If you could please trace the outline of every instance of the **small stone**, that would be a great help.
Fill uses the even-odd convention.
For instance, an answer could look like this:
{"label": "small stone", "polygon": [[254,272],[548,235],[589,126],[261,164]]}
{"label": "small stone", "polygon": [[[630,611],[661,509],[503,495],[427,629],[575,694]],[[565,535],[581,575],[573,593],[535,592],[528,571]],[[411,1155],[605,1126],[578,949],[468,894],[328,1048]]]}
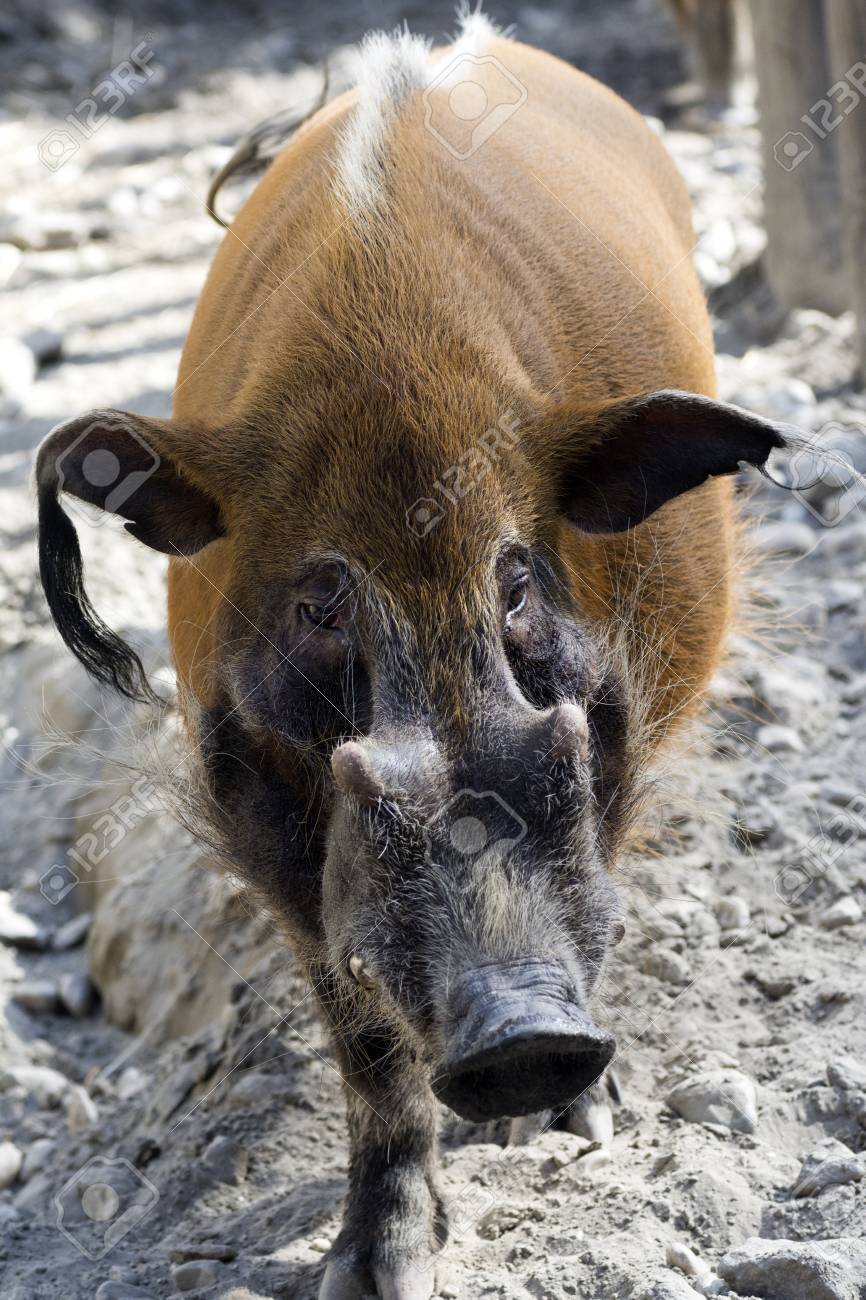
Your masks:
{"label": "small stone", "polygon": [[61,976],[58,987],[59,999],[64,1009],[72,1016],[79,1019],[86,1017],[93,1008],[95,1001],[95,989],[88,975],[84,973],[68,972]]}
{"label": "small stone", "polygon": [[50,1067],[23,1065],[4,1068],[0,1065],[0,1087],[7,1087],[11,1085],[19,1085],[41,1105],[50,1107],[58,1105],[71,1085],[69,1080],[58,1071]]}
{"label": "small stone", "polygon": [[717,899],[713,906],[714,913],[722,931],[728,931],[744,929],[749,925],[750,913],[747,903],[741,898],[737,896],[729,896]]}
{"label": "small stone", "polygon": [[25,342],[33,353],[39,365],[55,364],[62,356],[63,338],[59,332],[45,328],[41,328],[31,331],[26,337]]}
{"label": "small stone", "polygon": [[331,1243],[329,1239],[324,1237],[316,1237],[311,1240],[310,1245],[311,1249],[319,1253],[325,1253],[331,1249]]}
{"label": "small stone", "polygon": [[235,1185],[246,1178],[248,1163],[248,1152],[236,1141],[228,1136],[220,1135],[209,1144],[202,1157],[203,1163],[220,1182],[230,1185]]}
{"label": "small stone", "polygon": [[691,1284],[678,1274],[671,1272],[666,1272],[655,1279],[651,1285],[639,1293],[637,1300],[695,1300],[696,1293]]}
{"label": "small stone", "polygon": [[141,1070],[134,1066],[128,1066],[119,1075],[116,1086],[117,1095],[122,1099],[127,1100],[138,1094],[150,1085],[151,1077]]}
{"label": "small stone", "polygon": [[18,1005],[33,1014],[49,1014],[55,1012],[58,1008],[58,993],[57,986],[52,980],[35,979],[24,981],[15,987],[12,993],[12,1000]]}
{"label": "small stone", "polygon": [[218,1261],[203,1259],[189,1261],[174,1267],[172,1271],[172,1279],[175,1289],[180,1292],[184,1292],[214,1286],[219,1280],[222,1269],[222,1265]]}
{"label": "small stone", "polygon": [[48,939],[47,932],[29,917],[15,909],[8,891],[0,891],[0,941],[14,947],[24,950],[40,950],[46,947]]}
{"label": "small stone", "polygon": [[714,1070],[690,1077],[674,1087],[668,1095],[667,1102],[673,1111],[690,1122],[721,1125],[730,1130],[746,1133],[754,1132],[757,1122],[756,1093],[752,1080],[736,1070]]}
{"label": "small stone", "polygon": [[690,970],[688,964],[679,954],[662,947],[656,947],[645,953],[640,962],[640,968],[643,973],[653,976],[663,982],[679,986],[687,983],[690,977]]}
{"label": "small stone", "polygon": [[99,1112],[98,1108],[86,1089],[79,1085],[74,1084],[69,1087],[65,1099],[65,1107],[69,1131],[73,1134],[77,1134],[85,1132],[96,1125],[99,1119]]}
{"label": "small stone", "polygon": [[840,898],[827,909],[818,919],[819,926],[826,930],[834,930],[859,923],[863,916],[862,910],[853,896],[847,895]]}
{"label": "small stone", "polygon": [[37,364],[34,354],[26,344],[14,337],[0,337],[0,393],[17,399],[28,390],[36,376]]}
{"label": "small stone", "polygon": [[802,753],[805,747],[802,740],[796,731],[788,727],[772,724],[768,724],[758,728],[756,735],[757,744],[763,749],[770,753]]}
{"label": "small stone", "polygon": [[86,912],[80,914],[62,925],[55,931],[52,940],[52,946],[55,950],[63,951],[77,947],[86,940],[92,921],[92,913]]}
{"label": "small stone", "polygon": [[174,1247],[169,1250],[169,1259],[174,1265],[198,1260],[211,1260],[228,1263],[234,1260],[237,1256],[237,1249],[228,1246],[210,1243],[200,1243],[187,1246]]}
{"label": "small stone", "polygon": [[866,1243],[854,1237],[807,1241],[779,1239],[769,1240],[754,1237],[724,1255],[719,1266],[720,1276],[741,1295],[763,1297],[767,1300],[845,1300],[860,1300],[866,1283]]}
{"label": "small stone", "polygon": [[21,1181],[25,1182],[47,1166],[53,1155],[57,1143],[51,1138],[38,1138],[30,1144],[25,1153],[20,1176]]}
{"label": "small stone", "polygon": [[836,781],[828,780],[821,783],[820,790],[820,795],[822,799],[837,806],[845,807],[859,798],[859,791],[851,785]]}
{"label": "small stone", "polygon": [[866,1091],[866,1064],[847,1056],[837,1058],[827,1065],[827,1080],[830,1085],[846,1091]]}
{"label": "small stone", "polygon": [[699,1278],[711,1273],[709,1266],[703,1261],[687,1246],[681,1243],[670,1243],[666,1250],[666,1262],[668,1267],[678,1269],[688,1276]]}
{"label": "small stone", "polygon": [[152,1294],[137,1286],[123,1281],[110,1280],[102,1283],[96,1291],[95,1300],[154,1300]]}
{"label": "small stone", "polygon": [[765,997],[772,1001],[777,1001],[791,993],[796,986],[796,981],[793,977],[785,975],[764,975],[758,974],[753,977],[756,984]]}
{"label": "small stone", "polygon": [[753,532],[751,536],[756,549],[767,554],[803,555],[812,550],[818,539],[812,528],[807,524],[794,521],[778,521],[765,524]]}
{"label": "small stone", "polygon": [[8,1188],[17,1178],[23,1163],[23,1152],[10,1141],[0,1141],[0,1191]]}
{"label": "small stone", "polygon": [[861,1181],[864,1175],[864,1159],[856,1155],[840,1142],[833,1140],[827,1140],[805,1158],[792,1193],[794,1199],[815,1196],[826,1187]]}

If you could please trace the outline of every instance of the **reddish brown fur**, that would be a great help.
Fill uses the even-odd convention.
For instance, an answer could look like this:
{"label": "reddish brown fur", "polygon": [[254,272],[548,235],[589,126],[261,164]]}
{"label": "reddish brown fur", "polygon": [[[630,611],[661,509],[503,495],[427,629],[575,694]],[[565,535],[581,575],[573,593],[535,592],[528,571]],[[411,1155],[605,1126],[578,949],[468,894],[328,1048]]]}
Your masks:
{"label": "reddish brown fur", "polygon": [[[211,699],[223,592],[255,623],[254,587],[312,549],[327,549],[351,537],[356,561],[381,575],[431,637],[444,613],[445,594],[480,558],[503,519],[560,550],[580,606],[593,619],[627,612],[653,717],[681,716],[703,688],[718,658],[731,607],[732,509],[729,485],[717,479],[669,504],[629,535],[581,536],[556,518],[547,488],[563,431],[618,398],[665,387],[715,394],[710,326],[690,257],[693,238],[686,192],[664,148],[636,112],[602,86],[542,52],[497,40],[491,50],[528,87],[528,99],[508,123],[467,161],[456,161],[424,128],[420,94],[390,131],[387,178],[379,210],[350,219],[331,183],[341,124],[354,103],[352,93],[329,105],[298,132],[247,203],[217,254],[184,351],[175,403],[175,417],[208,429],[181,450],[180,465],[220,500],[230,534],[191,560],[173,560],[170,568],[169,625],[178,673],[204,703]],[[509,408],[517,412],[521,444],[501,474],[491,475],[421,544],[403,526],[404,511]],[[459,588],[468,613],[473,599],[471,582]]]}

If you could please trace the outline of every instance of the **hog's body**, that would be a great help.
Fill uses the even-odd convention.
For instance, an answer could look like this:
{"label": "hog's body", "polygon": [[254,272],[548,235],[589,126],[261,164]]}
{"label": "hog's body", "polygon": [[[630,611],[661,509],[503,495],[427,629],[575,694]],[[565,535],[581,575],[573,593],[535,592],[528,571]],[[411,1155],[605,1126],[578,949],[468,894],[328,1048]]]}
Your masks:
{"label": "hog's body", "polygon": [[[369,44],[364,84],[319,112],[284,148],[220,247],[184,351],[172,421],[99,411],[60,426],[41,448],[38,466],[42,579],[59,630],[93,675],[135,694],[141,665],[86,603],[75,534],[58,501],[61,490],[121,515],[139,540],[170,554],[169,629],[193,748],[214,820],[233,862],[286,927],[324,1009],[347,1086],[352,1152],[345,1222],[322,1283],[326,1300],[358,1297],[375,1285],[386,1300],[428,1298],[445,1219],[434,1186],[436,1096],[471,1119],[557,1108],[604,1138],[607,1122],[591,1099],[615,1046],[587,1009],[607,949],[621,931],[612,876],[641,772],[701,692],[718,659],[731,611],[735,529],[728,476],[744,461],[761,464],[784,437],[772,424],[716,402],[709,318],[691,264],[692,233],[686,192],[657,136],[612,92],[545,54],[498,39],[477,15],[465,21],[460,45],[435,57],[406,35]],[[106,465],[123,470],[120,487],[106,494]]]}
{"label": "hog's body", "polygon": [[[269,522],[276,562],[300,531],[314,532],[322,497],[335,496],[334,476],[367,485],[374,448],[347,428],[334,429],[323,449],[317,497],[295,503],[294,459],[318,451],[322,382],[381,407],[388,397],[425,404],[430,479],[417,481],[421,497],[504,413],[485,391],[484,411],[474,411],[467,393],[464,419],[455,425],[452,394],[441,391],[443,380],[464,384],[465,356],[454,354],[459,343],[478,352],[477,367],[501,372],[528,402],[592,403],[665,388],[715,395],[714,355],[706,305],[691,262],[693,236],[688,195],[667,151],[638,113],[604,86],[541,51],[494,39],[484,47],[524,84],[528,97],[507,124],[465,161],[452,156],[425,126],[425,104],[419,94],[390,129],[389,193],[367,211],[351,217],[334,185],[344,133],[358,95],[355,90],[329,105],[294,136],[238,216],[218,252],[184,349],[175,404],[177,417],[231,427],[282,400],[298,403],[298,377],[315,357],[309,395],[315,430],[296,409],[281,431],[285,446],[285,481],[250,484],[274,500]],[[640,635],[667,661],[661,671],[662,711],[678,710],[702,688],[717,660],[729,611],[731,548],[730,486],[719,479],[665,508],[647,529],[620,537],[580,535],[564,525],[560,543],[578,594],[601,619],[615,609],[617,590],[640,581],[645,598]],[[197,563],[207,578],[183,562],[171,565],[169,618],[177,669],[207,699],[219,595],[232,583],[232,547],[218,542]],[[377,482],[370,506],[403,515],[412,502],[394,464],[389,482]],[[375,528],[358,536],[359,559],[371,568],[384,557]],[[407,370],[419,378],[416,392],[400,393]],[[369,258],[362,254],[366,227],[375,232]]]}

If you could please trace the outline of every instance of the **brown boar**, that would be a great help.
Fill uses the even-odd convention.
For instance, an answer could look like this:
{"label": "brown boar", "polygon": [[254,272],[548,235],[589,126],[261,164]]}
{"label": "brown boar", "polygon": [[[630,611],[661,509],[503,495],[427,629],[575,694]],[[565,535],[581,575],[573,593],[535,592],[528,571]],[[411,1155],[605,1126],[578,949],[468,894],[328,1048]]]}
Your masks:
{"label": "brown boar", "polygon": [[236,220],[216,256],[184,352],[171,420],[97,411],[59,426],[41,448],[38,465],[43,583],[60,633],[92,674],[133,696],[147,690],[139,660],[87,603],[74,529],[60,503],[60,490],[120,515],[138,540],[170,555],[169,629],[190,738],[214,822],[234,863],[277,917],[312,978],[346,1083],[351,1149],[346,1217],[322,1282],[322,1297],[426,1298],[447,1225],[434,1180],[437,1097],[466,1117],[517,1116],[552,1108],[606,1135],[598,1084],[616,1051],[611,1033],[593,1021],[590,1001],[608,948],[622,932],[614,876],[641,773],[697,702],[720,656],[734,601],[735,511],[729,476],[743,463],[762,465],[786,431],[716,400],[711,328],[691,262],[692,234],[687,194],[660,141],[633,110],[601,85],[546,54],[503,40],[476,14],[455,46],[432,54],[405,33],[366,44],[360,87],[319,111],[288,143]]}

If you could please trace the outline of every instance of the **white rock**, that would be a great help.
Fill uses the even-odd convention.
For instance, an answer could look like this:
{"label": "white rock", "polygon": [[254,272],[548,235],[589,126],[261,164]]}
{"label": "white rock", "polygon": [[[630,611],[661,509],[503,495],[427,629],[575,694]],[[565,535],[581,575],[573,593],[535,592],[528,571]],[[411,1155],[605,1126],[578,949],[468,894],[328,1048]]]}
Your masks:
{"label": "white rock", "polygon": [[809,1241],[749,1239],[741,1246],[726,1253],[719,1266],[719,1272],[725,1282],[743,1296],[762,1296],[788,1300],[860,1300],[866,1287],[866,1243],[856,1237]]}
{"label": "white rock", "polygon": [[0,1086],[18,1085],[37,1100],[41,1106],[51,1107],[58,1105],[71,1085],[69,1080],[58,1071],[50,1067],[34,1065],[20,1065],[4,1069],[0,1066]]}
{"label": "white rock", "polygon": [[737,896],[725,896],[717,899],[713,906],[714,913],[722,931],[729,931],[743,929],[749,925],[750,915],[748,904],[741,898]]}
{"label": "white rock", "polygon": [[85,1132],[96,1125],[99,1119],[99,1112],[98,1108],[86,1089],[79,1085],[72,1084],[65,1095],[65,1107],[68,1127],[70,1132],[74,1134]]}
{"label": "white rock", "polygon": [[56,1147],[56,1142],[49,1138],[38,1138],[31,1143],[25,1153],[20,1177],[22,1182],[26,1181],[36,1173],[45,1168],[51,1159]]}
{"label": "white rock", "polygon": [[84,1018],[89,1014],[93,1007],[95,1000],[95,991],[88,975],[84,972],[67,972],[61,976],[58,987],[58,992],[60,1001],[65,1010],[72,1016],[76,1018]]}
{"label": "white rock", "polygon": [[640,961],[640,970],[644,973],[652,976],[667,984],[680,985],[687,983],[690,977],[690,969],[687,962],[679,954],[660,946],[651,949],[644,954]]}
{"label": "white rock", "polygon": [[0,942],[25,950],[38,950],[45,947],[47,940],[46,932],[29,917],[15,909],[9,891],[0,891]]}
{"label": "white rock", "polygon": [[819,916],[818,924],[825,930],[833,930],[859,923],[863,916],[862,910],[853,896],[847,895],[840,898]]}
{"label": "white rock", "polygon": [[24,981],[15,987],[12,993],[12,1000],[32,1014],[50,1014],[58,1009],[58,993],[57,986],[52,980],[38,979]]}
{"label": "white rock", "polygon": [[20,398],[30,388],[36,376],[37,364],[35,355],[27,345],[18,339],[10,337],[0,337],[0,393],[13,398]]}
{"label": "white rock", "polygon": [[674,1087],[668,1095],[667,1103],[675,1112],[688,1121],[715,1124],[740,1132],[752,1133],[757,1125],[756,1091],[753,1081],[739,1071],[726,1069],[709,1071],[686,1079]]}
{"label": "white rock", "polygon": [[866,1064],[848,1056],[844,1056],[835,1059],[827,1065],[827,1079],[829,1084],[845,1091],[866,1091]]}
{"label": "white rock", "polygon": [[172,1279],[175,1289],[180,1292],[190,1291],[215,1285],[219,1278],[223,1267],[219,1262],[211,1260],[196,1260],[178,1265],[172,1270]]}
{"label": "white rock", "polygon": [[151,1084],[151,1076],[134,1066],[127,1066],[118,1077],[116,1088],[118,1096],[126,1101],[141,1092]]}
{"label": "white rock", "polygon": [[794,729],[776,724],[769,724],[759,727],[756,736],[757,745],[771,753],[802,753],[805,747],[802,740]]}
{"label": "white rock", "polygon": [[840,1142],[831,1139],[824,1142],[805,1158],[791,1195],[797,1198],[816,1196],[825,1187],[861,1181],[866,1171],[863,1157],[857,1155]]}
{"label": "white rock", "polygon": [[52,941],[52,947],[58,951],[62,951],[74,948],[83,943],[86,938],[92,922],[92,913],[84,912],[65,923],[55,931]]}
{"label": "white rock", "polygon": [[23,1152],[9,1140],[0,1141],[0,1191],[8,1188],[16,1179],[21,1169],[23,1162]]}
{"label": "white rock", "polygon": [[711,1268],[703,1261],[687,1246],[681,1243],[670,1243],[666,1250],[666,1263],[671,1268],[676,1268],[689,1276],[700,1278],[710,1274]]}

